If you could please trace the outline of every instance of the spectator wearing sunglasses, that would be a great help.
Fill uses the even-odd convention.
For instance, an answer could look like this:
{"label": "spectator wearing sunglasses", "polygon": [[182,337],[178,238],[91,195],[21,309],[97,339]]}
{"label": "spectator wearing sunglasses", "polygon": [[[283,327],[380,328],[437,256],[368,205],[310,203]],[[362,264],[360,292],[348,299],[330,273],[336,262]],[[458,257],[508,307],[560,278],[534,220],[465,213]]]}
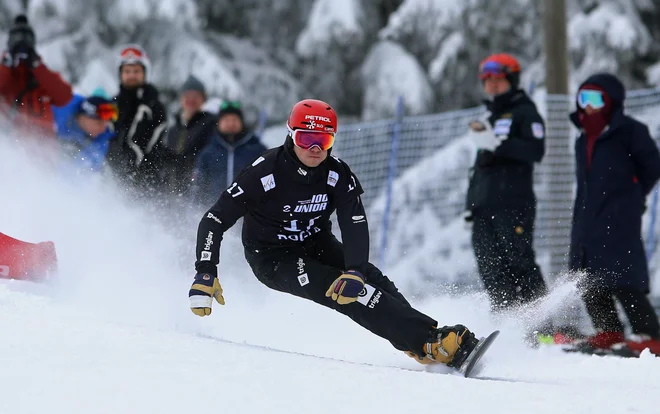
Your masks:
{"label": "spectator wearing sunglasses", "polygon": [[627,346],[638,352],[649,346],[652,352],[660,353],[660,328],[657,316],[646,295],[649,293],[649,274],[641,234],[642,217],[646,198],[660,177],[660,153],[646,125],[624,114],[625,89],[621,81],[611,74],[602,73],[591,76],[580,86],[576,98],[577,109],[569,117],[581,132],[575,144],[577,189],[574,207],[570,254],[570,269],[587,271],[583,291],[583,301],[597,333],[576,346],[583,349],[606,349],[625,340],[623,325],[618,317],[615,299],[620,303],[630,323],[634,336],[627,341]]}
{"label": "spectator wearing sunglasses", "polygon": [[231,101],[222,103],[218,114],[217,127],[206,146],[200,153],[193,173],[195,198],[199,202],[209,205],[213,203],[224,190],[231,186],[236,175],[253,161],[263,152],[267,149],[256,135],[246,129],[243,114],[240,103]]}
{"label": "spectator wearing sunglasses", "polygon": [[72,87],[62,79],[60,75],[48,69],[36,51],[36,36],[25,15],[19,15],[15,19],[9,33],[6,50],[2,53],[2,61],[0,65],[0,111],[12,121],[14,125],[19,131],[40,136],[54,137],[52,105],[66,105],[72,98]]}
{"label": "spectator wearing sunglasses", "polygon": [[536,260],[532,242],[536,211],[536,198],[533,189],[533,178],[534,164],[541,161],[545,148],[545,132],[544,123],[534,103],[523,90],[519,88],[520,64],[513,56],[506,54],[494,54],[482,61],[479,68],[479,77],[489,98],[486,102],[488,113],[485,119],[471,123],[468,130],[477,148],[477,155],[472,169],[467,196],[465,220],[472,223],[472,242],[480,276],[490,299],[493,310],[497,311],[533,301],[546,293],[547,288]]}
{"label": "spectator wearing sunglasses", "polygon": [[110,141],[115,135],[112,125],[112,121],[116,121],[118,112],[117,107],[112,100],[99,90],[89,97],[75,94],[72,100],[66,105],[61,107],[52,106],[54,116],[57,136],[62,143],[66,153],[72,157],[75,166],[84,171],[100,171],[104,164]]}
{"label": "spectator wearing sunglasses", "polygon": [[193,168],[198,154],[206,145],[214,132],[217,120],[215,115],[201,110],[207,98],[205,87],[199,79],[191,75],[182,86],[180,94],[180,100],[181,110],[175,115],[172,123],[169,127],[164,143],[171,153],[171,161],[167,167],[168,181],[173,191],[178,194],[184,194],[191,185]]}
{"label": "spectator wearing sunglasses", "polygon": [[151,84],[147,82],[150,66],[149,58],[144,50],[136,45],[128,45],[121,50],[119,60],[120,92],[114,99],[119,109],[118,118],[114,125],[118,136],[111,142],[107,157],[108,163],[119,179],[129,183],[143,194],[153,194],[153,191],[161,190],[163,183],[163,165],[166,159],[166,153],[161,142],[166,126],[166,115],[164,107],[159,98],[158,90]]}

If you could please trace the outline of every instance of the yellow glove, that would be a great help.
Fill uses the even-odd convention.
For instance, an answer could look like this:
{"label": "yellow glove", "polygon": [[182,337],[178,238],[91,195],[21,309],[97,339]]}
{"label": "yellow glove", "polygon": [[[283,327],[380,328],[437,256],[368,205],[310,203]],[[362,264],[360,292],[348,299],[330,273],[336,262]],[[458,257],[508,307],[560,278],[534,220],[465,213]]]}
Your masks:
{"label": "yellow glove", "polygon": [[222,295],[223,291],[221,286],[217,277],[207,273],[197,273],[193,283],[189,292],[190,307],[193,313],[201,317],[210,315],[212,311],[212,298],[215,298],[220,305],[225,305],[225,301]]}
{"label": "yellow glove", "polygon": [[349,270],[340,275],[331,285],[324,296],[329,297],[334,301],[341,305],[349,304],[355,302],[364,288],[365,284],[365,280],[360,272],[353,270]]}

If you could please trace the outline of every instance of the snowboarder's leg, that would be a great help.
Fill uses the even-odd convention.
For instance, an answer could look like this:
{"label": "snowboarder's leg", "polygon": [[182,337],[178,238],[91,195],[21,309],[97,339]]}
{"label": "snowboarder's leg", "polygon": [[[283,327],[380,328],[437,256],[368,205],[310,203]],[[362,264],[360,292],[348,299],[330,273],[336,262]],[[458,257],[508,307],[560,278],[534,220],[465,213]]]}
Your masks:
{"label": "snowboarder's leg", "polygon": [[305,255],[302,248],[295,251],[279,249],[269,252],[254,253],[246,249],[246,257],[257,277],[267,285],[275,289],[312,301],[340,312],[373,333],[391,342],[397,349],[412,351],[421,358],[427,357],[441,363],[452,364],[455,355],[460,355],[460,359],[464,360],[477,343],[473,333],[461,326],[437,329],[437,321],[413,308],[379,287],[367,284],[356,302],[342,305],[326,296],[327,290],[342,273],[340,269],[324,264],[315,259]]}
{"label": "snowboarder's leg", "polygon": [[[342,268],[345,262],[344,257],[344,251],[342,243],[338,241],[334,235],[330,233],[321,233],[316,236],[304,246],[305,251],[309,256],[319,260],[320,262],[336,268]],[[365,276],[369,283],[380,288],[406,304],[409,304],[406,298],[399,291],[395,284],[374,265],[370,262],[364,270]]]}

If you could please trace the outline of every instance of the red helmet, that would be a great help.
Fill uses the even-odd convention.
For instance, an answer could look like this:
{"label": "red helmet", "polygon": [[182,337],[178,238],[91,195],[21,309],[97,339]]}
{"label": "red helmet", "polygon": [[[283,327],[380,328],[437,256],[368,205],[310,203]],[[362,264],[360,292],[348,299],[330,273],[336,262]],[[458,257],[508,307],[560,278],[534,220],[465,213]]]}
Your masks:
{"label": "red helmet", "polygon": [[328,104],[319,100],[307,99],[299,102],[293,106],[290,113],[287,121],[287,125],[290,130],[303,129],[314,130],[335,133],[337,129],[337,116],[333,108]]}
{"label": "red helmet", "polygon": [[519,83],[520,77],[521,66],[518,60],[512,55],[504,53],[490,55],[480,63],[479,70],[479,76],[482,81],[490,77],[499,78],[505,78],[511,83],[514,88],[517,88]]}

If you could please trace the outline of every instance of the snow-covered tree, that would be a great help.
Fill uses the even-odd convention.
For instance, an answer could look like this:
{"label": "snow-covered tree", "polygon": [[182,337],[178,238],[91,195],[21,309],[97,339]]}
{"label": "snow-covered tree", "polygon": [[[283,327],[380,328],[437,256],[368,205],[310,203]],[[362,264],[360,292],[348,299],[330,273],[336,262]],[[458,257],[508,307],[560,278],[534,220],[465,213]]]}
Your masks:
{"label": "snow-covered tree", "polygon": [[[164,99],[173,101],[183,80],[192,72],[205,82],[212,97],[243,100],[252,114],[265,108],[272,120],[281,122],[293,102],[311,96],[329,101],[345,116],[381,117],[391,115],[392,97],[405,91],[410,113],[430,112],[478,105],[483,97],[476,73],[480,60],[492,52],[507,52],[517,56],[523,66],[522,87],[544,84],[542,2],[534,0],[169,0],[0,0],[0,42],[6,42],[7,30],[16,14],[25,10],[37,35],[37,49],[49,66],[57,70],[81,92],[86,93],[101,85],[111,93],[117,90],[117,52],[122,43],[141,43],[150,55],[152,67],[148,78],[160,88]],[[569,44],[573,86],[596,70],[610,70],[619,75],[630,89],[660,82],[660,0],[567,0]],[[394,83],[382,81],[402,67],[395,58],[402,57],[411,74],[400,74]],[[401,89],[407,84],[428,87],[429,91]],[[391,49],[395,55],[385,58],[378,50]]]}
{"label": "snow-covered tree", "polygon": [[369,36],[365,29],[369,28],[362,0],[315,0],[303,30],[296,42],[296,50],[302,61],[300,76],[309,95],[326,100],[341,113],[354,113],[360,111],[361,90],[357,71],[369,46]]}
{"label": "snow-covered tree", "polygon": [[460,2],[448,0],[406,0],[400,8],[392,15],[386,28],[381,31],[381,36],[396,40],[417,57],[426,70],[436,93],[436,110],[477,105],[483,97],[477,75],[479,62],[490,53],[505,52],[515,55],[524,66],[540,56],[542,43],[539,13],[536,0],[467,0]]}
{"label": "snow-covered tree", "polygon": [[402,96],[406,115],[412,115],[428,113],[433,107],[434,99],[433,92],[427,78],[425,71],[414,57],[398,44],[390,41],[382,41],[375,45],[367,56],[362,67],[362,80],[364,91],[362,110],[362,118],[366,120],[372,120],[392,117],[395,112],[397,98]]}
{"label": "snow-covered tree", "polygon": [[[571,16],[568,27],[568,34],[570,54],[573,66],[572,77],[574,83],[579,83],[591,74],[600,71],[607,71],[617,74],[628,88],[638,88],[646,84],[644,69],[648,68],[647,57],[652,54],[653,39],[651,33],[640,17],[640,11],[650,11],[654,6],[650,1],[628,0],[610,0],[587,6]],[[653,59],[658,60],[657,52]]]}

